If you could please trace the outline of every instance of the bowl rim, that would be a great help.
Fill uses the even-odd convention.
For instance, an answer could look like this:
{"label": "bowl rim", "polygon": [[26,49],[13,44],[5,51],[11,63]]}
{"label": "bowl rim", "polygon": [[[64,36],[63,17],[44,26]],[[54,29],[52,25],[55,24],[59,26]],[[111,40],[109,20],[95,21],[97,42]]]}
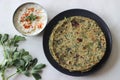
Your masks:
{"label": "bowl rim", "polygon": [[[47,25],[44,32],[43,39],[43,49],[46,57],[49,62],[54,68],[63,73],[71,76],[84,76],[88,75],[97,71],[103,67],[103,66],[108,59],[111,53],[112,47],[112,36],[110,31],[107,25],[103,20],[103,19],[98,16],[94,13],[90,11],[83,9],[70,9],[65,11],[64,11],[56,15]],[[58,64],[54,59],[49,50],[49,38],[55,25],[56,24],[61,20],[65,18],[63,17],[66,17],[77,16],[75,15],[87,17],[92,19],[96,21],[105,35],[106,40],[107,44],[106,47],[106,51],[103,57],[100,61],[100,62],[96,64],[96,65],[92,67],[92,69],[86,72],[75,71],[71,72],[69,70],[65,69]]]}
{"label": "bowl rim", "polygon": [[[18,32],[24,36],[35,36],[41,33],[45,28],[48,22],[48,14],[45,8],[38,3],[34,2],[26,2],[21,4],[15,9],[15,10],[13,14],[12,19],[13,26],[17,31]],[[16,28],[14,21],[15,15],[16,13],[19,9],[20,8],[25,5],[27,5],[28,4],[33,4],[38,5],[45,11],[46,17],[46,23],[44,27],[38,32],[35,34],[30,34],[28,35],[21,32]]]}

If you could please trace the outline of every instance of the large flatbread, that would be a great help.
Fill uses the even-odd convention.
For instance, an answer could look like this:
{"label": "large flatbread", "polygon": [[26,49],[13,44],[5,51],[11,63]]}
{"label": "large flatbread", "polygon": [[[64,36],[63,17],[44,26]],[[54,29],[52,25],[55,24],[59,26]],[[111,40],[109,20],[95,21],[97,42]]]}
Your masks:
{"label": "large flatbread", "polygon": [[100,62],[100,61],[104,55],[106,50],[106,41],[105,36],[98,24],[93,20],[89,18],[81,16],[73,16],[64,19],[58,22],[55,26],[50,36],[49,43],[49,48],[51,53],[53,57],[59,65],[66,69],[68,69],[70,71],[79,71],[83,72],[88,71],[95,65]]}

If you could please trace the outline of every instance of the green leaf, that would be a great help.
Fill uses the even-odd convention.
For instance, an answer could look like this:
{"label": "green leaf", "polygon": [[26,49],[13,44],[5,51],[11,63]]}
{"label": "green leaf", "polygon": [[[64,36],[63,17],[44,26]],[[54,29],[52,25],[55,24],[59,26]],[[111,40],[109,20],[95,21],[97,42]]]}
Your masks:
{"label": "green leaf", "polygon": [[16,60],[14,59],[19,59],[20,57],[20,53],[18,52],[14,52],[13,59]]}
{"label": "green leaf", "polygon": [[25,37],[20,36],[16,35],[14,37],[14,41],[17,42],[26,40]]}
{"label": "green leaf", "polygon": [[10,48],[9,50],[8,48],[4,50],[4,58],[7,59],[11,58],[11,53]]}
{"label": "green leaf", "polygon": [[37,64],[38,60],[36,57],[34,60],[33,58],[31,65],[29,66],[33,67]]}
{"label": "green leaf", "polygon": [[47,65],[43,64],[39,64],[37,65],[32,69],[31,73],[38,73],[42,71],[40,70],[46,66]]}
{"label": "green leaf", "polygon": [[15,45],[13,46],[18,47],[18,45],[19,47],[18,42],[26,40],[25,37],[20,36],[16,35],[15,34],[14,38],[11,39],[10,44],[11,45]]}
{"label": "green leaf", "polygon": [[30,55],[26,55],[25,57],[24,55],[22,59],[26,61],[24,62],[30,62],[32,60],[32,56]]}
{"label": "green leaf", "polygon": [[13,64],[12,60],[7,60],[3,66],[6,68],[11,67]]}
{"label": "green leaf", "polygon": [[24,50],[25,49],[22,49],[18,52],[20,52],[20,55],[21,57],[29,55],[29,52]]}
{"label": "green leaf", "polygon": [[0,72],[2,68],[2,65],[0,65]]}
{"label": "green leaf", "polygon": [[7,62],[4,62],[4,65],[3,63],[1,67],[2,69],[3,70],[4,70],[9,67],[9,61],[5,61]]}
{"label": "green leaf", "polygon": [[17,47],[13,47],[13,53],[17,52],[18,47],[17,49]]}
{"label": "green leaf", "polygon": [[2,35],[1,33],[0,36],[0,40],[1,42]]}
{"label": "green leaf", "polygon": [[28,71],[25,71],[23,72],[24,74],[25,75],[29,77],[30,76],[30,72]]}
{"label": "green leaf", "polygon": [[38,74],[32,74],[35,79],[36,80],[40,80],[41,78],[40,74],[36,73]]}
{"label": "green leaf", "polygon": [[46,66],[45,64],[39,64],[35,66],[34,69],[36,69],[40,70]]}
{"label": "green leaf", "polygon": [[38,62],[37,58],[34,59],[30,61],[31,62],[26,63],[26,69],[29,70],[34,67],[37,63]]}
{"label": "green leaf", "polygon": [[22,49],[18,52],[23,53],[26,51],[23,49]]}
{"label": "green leaf", "polygon": [[13,39],[9,39],[8,42],[8,46],[10,46],[10,47],[14,45],[14,40]]}
{"label": "green leaf", "polygon": [[25,67],[21,66],[22,67],[17,67],[17,72],[20,73],[24,73],[25,69],[26,71]]}
{"label": "green leaf", "polygon": [[23,52],[21,56],[24,57],[22,56],[26,56],[30,54],[28,53],[30,52],[26,51],[24,52]]}
{"label": "green leaf", "polygon": [[15,59],[13,63],[14,65],[14,66],[18,67],[16,68],[23,67],[24,67],[25,63],[25,61],[21,59],[22,60],[17,59],[16,60]]}
{"label": "green leaf", "polygon": [[4,34],[1,39],[2,45],[4,43],[8,40],[9,36],[8,34]]}
{"label": "green leaf", "polygon": [[24,68],[25,62],[24,60],[20,60],[20,66],[23,66]]}

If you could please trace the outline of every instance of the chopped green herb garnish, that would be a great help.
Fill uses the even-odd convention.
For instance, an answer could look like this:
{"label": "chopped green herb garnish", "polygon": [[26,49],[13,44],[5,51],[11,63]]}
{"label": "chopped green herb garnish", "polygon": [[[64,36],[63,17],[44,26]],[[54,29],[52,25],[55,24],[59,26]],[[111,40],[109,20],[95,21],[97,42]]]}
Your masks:
{"label": "chopped green herb garnish", "polygon": [[27,20],[33,21],[37,19],[37,16],[32,13],[30,15],[26,17],[26,21]]}

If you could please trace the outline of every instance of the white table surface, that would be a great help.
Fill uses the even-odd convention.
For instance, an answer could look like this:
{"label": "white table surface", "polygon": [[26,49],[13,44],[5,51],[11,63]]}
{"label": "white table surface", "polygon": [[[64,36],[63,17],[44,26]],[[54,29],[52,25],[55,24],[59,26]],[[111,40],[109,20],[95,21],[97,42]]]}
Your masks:
{"label": "white table surface", "polygon": [[[20,47],[23,48],[24,48],[29,51],[30,51],[31,55],[33,55],[33,57],[36,57],[40,60],[38,61],[44,63],[48,66],[43,70],[42,76],[42,80],[119,80],[120,78],[120,39],[120,0],[0,0],[0,33],[7,33],[11,35],[12,36],[16,34],[21,35],[15,29],[13,25],[12,20],[13,14],[16,8],[20,5],[26,2],[36,2],[40,4],[47,10],[49,18],[49,21],[56,15],[61,12],[68,9],[78,8],[82,9],[86,9],[91,11],[97,14],[106,22],[110,29],[112,34],[113,42],[113,47],[111,55],[104,67],[95,73],[91,75],[82,77],[74,77],[66,75],[58,71],[53,67],[51,65],[46,58],[44,54],[42,42],[43,37],[43,33],[41,33],[37,36],[31,37],[26,37],[27,39],[27,41],[23,42]],[[23,75],[16,75],[16,76],[10,79],[11,80],[34,80],[34,78],[32,77],[27,77]],[[11,73],[10,69],[9,71],[8,69],[8,73]],[[0,57],[0,61],[2,59],[1,55]],[[2,52],[0,47],[0,53]],[[2,80],[1,77],[0,80]]]}

